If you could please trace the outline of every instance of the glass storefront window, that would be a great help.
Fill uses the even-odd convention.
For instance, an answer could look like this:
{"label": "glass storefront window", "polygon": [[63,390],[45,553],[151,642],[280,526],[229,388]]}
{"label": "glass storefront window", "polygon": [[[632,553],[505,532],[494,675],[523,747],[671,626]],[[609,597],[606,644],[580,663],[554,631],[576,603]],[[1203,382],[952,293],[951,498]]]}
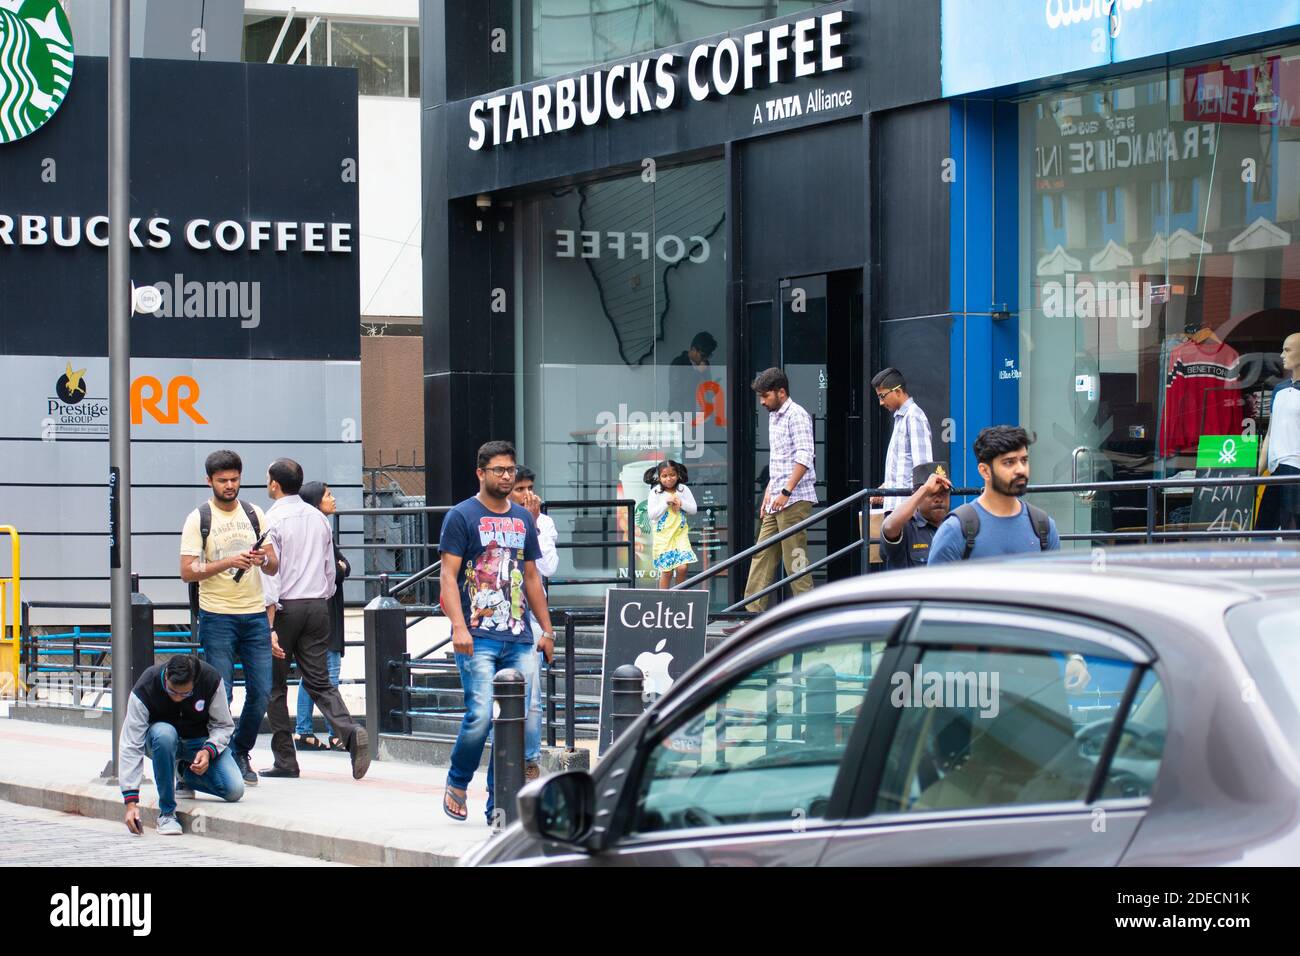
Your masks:
{"label": "glass storefront window", "polygon": [[[1268,429],[1272,388],[1281,379],[1281,345],[1300,325],[1300,50],[1295,46],[1054,92],[1020,104],[1021,178],[1021,422],[1038,436],[1033,455],[1034,482],[1184,477],[1217,465],[1246,475],[1257,471],[1258,440]],[[1140,492],[1043,498],[1063,531],[1143,530],[1146,519],[1145,494]],[[1158,495],[1157,529],[1251,528],[1256,496],[1247,492],[1225,504],[1213,494],[1173,489]]]}
{"label": "glass storefront window", "polygon": [[[519,203],[518,273],[524,290],[516,316],[519,380],[516,442],[522,462],[538,472],[537,486],[546,499],[645,499],[649,489],[642,476],[658,462],[669,458],[685,464],[699,512],[690,518],[692,546],[700,561],[690,567],[693,574],[722,557],[727,523],[726,189],[724,164],[712,162],[658,171],[653,183],[637,175],[561,189]],[[596,541],[625,537],[627,518],[595,510],[554,512],[562,541]],[[561,551],[560,577],[602,577],[627,572],[624,551],[584,548]],[[640,586],[655,586],[650,533],[637,531]],[[563,600],[600,599],[605,587],[565,588]],[[713,580],[719,595],[726,581]]]}
{"label": "glass storefront window", "polygon": [[592,66],[811,9],[822,4],[825,0],[519,0],[524,35],[530,40],[525,55],[525,75],[519,78],[520,83],[581,70]]}
{"label": "glass storefront window", "polygon": [[[301,65],[349,67],[358,70],[358,91],[360,95],[419,98],[420,93],[419,58],[419,36],[417,27],[390,23],[371,23],[321,18],[294,63]],[[250,14],[245,17],[243,58],[245,62],[268,62],[285,21],[282,15]],[[274,61],[286,65],[301,41],[312,17],[294,16],[290,21]]]}

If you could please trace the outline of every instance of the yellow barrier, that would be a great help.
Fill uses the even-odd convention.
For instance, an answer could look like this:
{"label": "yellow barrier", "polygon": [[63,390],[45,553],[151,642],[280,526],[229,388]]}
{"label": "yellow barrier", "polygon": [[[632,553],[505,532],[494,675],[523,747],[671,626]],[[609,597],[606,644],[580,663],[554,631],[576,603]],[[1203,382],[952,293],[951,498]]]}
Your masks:
{"label": "yellow barrier", "polygon": [[0,533],[9,534],[11,550],[11,575],[0,579],[0,699],[8,697],[17,698],[22,688],[19,672],[21,629],[21,586],[20,539],[15,527],[0,524]]}

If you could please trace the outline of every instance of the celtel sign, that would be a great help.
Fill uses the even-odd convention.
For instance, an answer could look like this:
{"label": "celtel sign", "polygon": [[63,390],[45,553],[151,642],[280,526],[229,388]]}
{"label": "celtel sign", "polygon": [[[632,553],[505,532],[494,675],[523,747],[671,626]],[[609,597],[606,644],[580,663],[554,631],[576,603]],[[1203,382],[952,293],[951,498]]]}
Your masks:
{"label": "celtel sign", "polygon": [[844,69],[846,12],[836,11],[747,33],[740,38],[726,37],[714,44],[700,43],[686,56],[671,52],[582,74],[472,101],[469,116],[471,151],[562,132],[579,125],[592,126],[607,118],[617,121],[625,117],[666,110],[686,101],[681,88],[684,81],[688,98],[698,102],[788,81]]}

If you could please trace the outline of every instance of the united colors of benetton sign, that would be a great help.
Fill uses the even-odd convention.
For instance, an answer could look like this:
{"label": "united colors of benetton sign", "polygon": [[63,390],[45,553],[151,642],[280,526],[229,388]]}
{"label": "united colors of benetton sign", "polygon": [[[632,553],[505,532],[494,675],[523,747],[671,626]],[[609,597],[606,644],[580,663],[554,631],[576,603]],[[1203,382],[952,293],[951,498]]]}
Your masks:
{"label": "united colors of benetton sign", "polygon": [[698,102],[844,69],[847,15],[841,10],[696,45],[688,54],[668,52],[474,100],[469,113],[471,151],[541,137],[610,120],[667,110],[687,101]]}
{"label": "united colors of benetton sign", "polygon": [[71,30],[67,17],[57,0],[0,0],[0,144],[22,139],[40,129],[62,104],[71,83],[74,57]]}

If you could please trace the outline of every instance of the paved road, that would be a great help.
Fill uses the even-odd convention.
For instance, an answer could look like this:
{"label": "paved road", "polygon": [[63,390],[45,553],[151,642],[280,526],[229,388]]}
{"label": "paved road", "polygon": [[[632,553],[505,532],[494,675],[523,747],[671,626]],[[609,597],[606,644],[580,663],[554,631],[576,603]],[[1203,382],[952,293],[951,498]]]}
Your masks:
{"label": "paved road", "polygon": [[122,824],[7,803],[0,802],[0,866],[166,867],[173,866],[335,866],[330,863],[187,834],[177,837],[159,837],[152,827],[147,827],[143,836],[133,837]]}

